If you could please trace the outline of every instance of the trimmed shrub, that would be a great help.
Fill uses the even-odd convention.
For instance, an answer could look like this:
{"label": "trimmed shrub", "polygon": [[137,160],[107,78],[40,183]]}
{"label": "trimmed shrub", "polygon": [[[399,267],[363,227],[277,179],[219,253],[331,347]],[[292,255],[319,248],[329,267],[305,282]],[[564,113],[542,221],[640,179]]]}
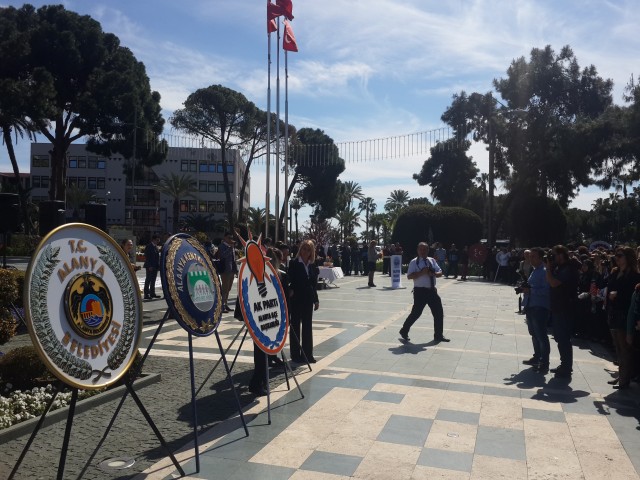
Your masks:
{"label": "trimmed shrub", "polygon": [[0,376],[4,384],[11,384],[14,389],[27,389],[37,385],[38,380],[44,379],[51,380],[47,369],[33,346],[24,346],[12,350],[3,356],[0,360]]}
{"label": "trimmed shrub", "polygon": [[13,316],[8,308],[10,304],[22,305],[22,299],[21,294],[24,281],[24,273],[19,273],[15,270],[4,269],[0,269],[0,345],[5,343],[15,335],[17,328],[17,323]]}
{"label": "trimmed shrub", "polygon": [[457,207],[447,207],[420,205],[405,207],[400,213],[395,224],[392,236],[392,243],[399,242],[408,255],[412,256],[419,242],[428,242],[437,241],[448,247],[452,243],[456,243],[459,248],[476,243],[480,240],[482,233],[482,221],[478,215],[468,209]]}

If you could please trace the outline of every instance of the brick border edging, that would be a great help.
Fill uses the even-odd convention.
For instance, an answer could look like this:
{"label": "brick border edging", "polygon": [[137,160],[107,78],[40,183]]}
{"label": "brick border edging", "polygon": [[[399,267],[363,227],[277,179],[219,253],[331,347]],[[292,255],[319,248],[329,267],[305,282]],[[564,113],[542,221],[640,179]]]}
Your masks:
{"label": "brick border edging", "polygon": [[[75,414],[79,414],[104,404],[114,399],[121,397],[126,390],[126,386],[122,385],[113,389],[85,399],[77,402]],[[0,445],[16,439],[32,432],[40,418],[40,414],[36,417],[19,423],[5,429],[0,430]],[[47,415],[43,424],[43,428],[54,424],[67,418],[68,410],[68,406],[52,411]],[[150,373],[134,382],[133,387],[136,392],[143,388],[161,381],[161,373]]]}

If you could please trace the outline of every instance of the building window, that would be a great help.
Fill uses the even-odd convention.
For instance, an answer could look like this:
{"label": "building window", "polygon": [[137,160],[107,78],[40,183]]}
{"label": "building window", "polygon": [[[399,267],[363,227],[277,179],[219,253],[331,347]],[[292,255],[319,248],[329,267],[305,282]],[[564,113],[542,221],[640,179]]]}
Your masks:
{"label": "building window", "polygon": [[222,213],[224,213],[225,209],[225,202],[220,201],[218,202],[217,203],[217,212]]}
{"label": "building window", "polygon": [[106,167],[106,161],[104,160],[98,160],[97,163],[97,168],[100,169],[105,169]]}
{"label": "building window", "polygon": [[86,177],[79,177],[77,180],[77,184],[79,188],[86,188],[87,186],[87,181]]}
{"label": "building window", "polygon": [[97,181],[96,177],[89,177],[88,180],[88,189],[92,190],[97,189]]}
{"label": "building window", "polygon": [[208,185],[208,191],[210,192],[214,192],[214,194],[217,190],[216,189],[216,183],[214,182],[209,182]]}
{"label": "building window", "polygon": [[197,172],[197,160],[190,160],[189,165],[189,171],[192,172]]}
{"label": "building window", "polygon": [[181,160],[181,171],[185,172],[188,171],[189,171],[189,160]]}
{"label": "building window", "polygon": [[234,171],[234,165],[232,164],[228,164],[227,167],[227,172],[229,173],[233,173]]}
{"label": "building window", "polygon": [[202,173],[205,173],[209,171],[209,167],[207,163],[203,162],[201,162],[199,167],[199,171]]}
{"label": "building window", "polygon": [[180,212],[185,213],[183,212],[188,212],[188,201],[186,200],[181,200],[180,203]]}
{"label": "building window", "polygon": [[[225,193],[224,184],[225,186],[224,182],[218,182],[217,185],[217,191],[220,193]],[[233,194],[233,184],[230,183],[228,184],[229,188],[229,193]]]}
{"label": "building window", "polygon": [[207,192],[207,190],[208,184],[205,182],[200,182],[199,187],[199,191],[202,192]]}
{"label": "building window", "polygon": [[204,213],[208,212],[207,211],[207,203],[205,202],[200,202],[199,205],[199,212]]}
{"label": "building window", "polygon": [[78,168],[86,168],[87,164],[86,159],[87,158],[83,156],[79,156],[78,159]]}
{"label": "building window", "polygon": [[68,167],[71,168],[77,168],[78,166],[78,164],[77,157],[73,156],[68,158]]}
{"label": "building window", "polygon": [[32,187],[35,188],[40,188],[40,177],[38,176],[33,176],[32,179]]}
{"label": "building window", "polygon": [[41,188],[48,188],[49,186],[49,177],[45,176],[42,176],[41,178],[41,182],[40,184]]}
{"label": "building window", "polygon": [[92,169],[96,169],[97,167],[97,157],[93,156],[89,156],[88,159],[88,168]]}
{"label": "building window", "polygon": [[44,167],[48,168],[49,166],[49,156],[47,155],[34,155],[32,159],[32,163],[33,167]]}
{"label": "building window", "polygon": [[208,212],[211,213],[215,213],[216,211],[216,202],[208,202]]}
{"label": "building window", "polygon": [[223,173],[223,170],[222,165],[223,164],[219,163],[217,165],[217,173]]}
{"label": "building window", "polygon": [[105,189],[105,179],[103,178],[97,178],[97,189],[101,190]]}
{"label": "building window", "polygon": [[216,171],[216,164],[214,163],[210,163],[208,166],[209,172],[211,173],[215,173]]}

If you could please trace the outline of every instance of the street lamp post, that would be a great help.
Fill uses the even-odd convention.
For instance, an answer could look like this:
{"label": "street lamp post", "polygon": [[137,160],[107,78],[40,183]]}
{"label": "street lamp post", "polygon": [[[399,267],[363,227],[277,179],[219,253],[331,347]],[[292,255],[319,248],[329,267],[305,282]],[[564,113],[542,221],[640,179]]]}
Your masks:
{"label": "street lamp post", "polygon": [[493,246],[494,239],[493,236],[493,208],[494,192],[495,146],[495,142],[494,129],[492,123],[494,118],[489,118],[489,169],[488,178],[489,188],[487,216],[487,246],[490,250]]}

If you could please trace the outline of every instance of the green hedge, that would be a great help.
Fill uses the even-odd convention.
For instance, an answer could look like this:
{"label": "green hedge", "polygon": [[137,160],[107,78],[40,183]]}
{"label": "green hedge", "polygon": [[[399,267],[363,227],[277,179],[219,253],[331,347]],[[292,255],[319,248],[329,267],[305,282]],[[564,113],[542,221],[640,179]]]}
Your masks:
{"label": "green hedge", "polygon": [[482,234],[482,221],[479,216],[470,210],[463,208],[419,205],[403,208],[396,222],[392,235],[392,243],[399,242],[408,256],[413,255],[419,242],[441,242],[447,249],[451,243],[455,243],[460,250],[464,245],[468,246],[478,242]]}

